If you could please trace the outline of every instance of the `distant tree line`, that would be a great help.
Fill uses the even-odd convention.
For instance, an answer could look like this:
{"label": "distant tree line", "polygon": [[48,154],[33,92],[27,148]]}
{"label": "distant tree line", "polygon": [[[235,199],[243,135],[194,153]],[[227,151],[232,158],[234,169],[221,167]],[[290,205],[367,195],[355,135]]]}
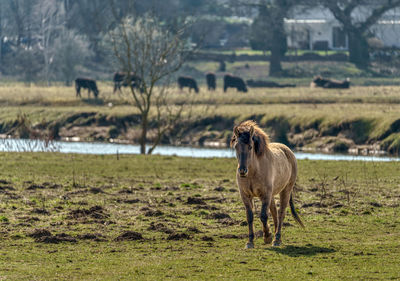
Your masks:
{"label": "distant tree line", "polygon": [[[281,62],[287,51],[287,45],[283,19],[289,18],[298,10],[317,6],[327,8],[342,26],[349,39],[349,60],[361,68],[368,68],[370,61],[368,39],[370,35],[369,29],[388,11],[400,6],[400,0],[340,0],[336,1],[322,0],[178,0],[8,0],[1,0],[0,5],[0,74],[30,83],[39,80],[49,84],[53,81],[64,81],[68,86],[77,75],[89,75],[100,78],[118,69],[110,69],[108,61],[109,52],[102,43],[109,32],[115,29],[116,25],[127,17],[136,17],[151,11],[163,25],[178,30],[190,20],[193,24],[185,30],[184,36],[188,44],[202,48],[233,48],[251,46],[255,49],[270,51],[270,76],[284,75]],[[362,19],[354,17],[354,11],[361,6],[370,6],[368,14]]]}
{"label": "distant tree line", "polygon": [[[13,76],[28,83],[39,80],[44,81],[49,84],[53,81],[64,81],[68,86],[77,74],[90,73],[95,76],[111,69],[105,70],[108,55],[103,47],[102,42],[107,33],[115,28],[116,24],[129,16],[143,15],[151,10],[165,26],[179,26],[185,23],[188,17],[196,17],[200,14],[229,14],[223,9],[216,9],[217,2],[209,0],[167,0],[159,1],[139,0],[135,1],[129,0],[1,0],[0,5],[0,74],[7,76]],[[200,35],[198,40],[203,40]]]}
{"label": "distant tree line", "polygon": [[[253,22],[251,29],[250,44],[255,50],[271,50],[270,76],[278,76],[282,75],[281,59],[287,51],[286,35],[284,29],[284,19],[288,18],[296,12],[317,7],[328,9],[341,25],[349,40],[349,61],[354,63],[358,68],[367,68],[370,62],[370,58],[368,41],[368,37],[371,36],[370,29],[385,13],[400,6],[400,0],[340,0],[336,1],[326,0],[267,0],[245,1],[231,0],[239,5],[255,7],[258,9],[258,14]],[[362,7],[367,8],[363,17],[356,16],[355,10]]]}

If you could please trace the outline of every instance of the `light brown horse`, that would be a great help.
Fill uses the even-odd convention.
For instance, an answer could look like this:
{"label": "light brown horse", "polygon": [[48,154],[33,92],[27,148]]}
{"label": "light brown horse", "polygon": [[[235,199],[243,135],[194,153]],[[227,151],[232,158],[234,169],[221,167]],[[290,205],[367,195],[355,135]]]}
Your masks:
{"label": "light brown horse", "polygon": [[[234,127],[234,133],[231,140],[231,145],[236,151],[236,155],[238,162],[238,167],[236,175],[241,197],[246,209],[246,214],[249,230],[249,240],[245,248],[254,248],[253,209],[253,197],[259,197],[262,203],[260,218],[263,226],[263,237],[265,243],[272,243],[272,236],[267,222],[268,216],[268,208],[272,214],[275,230],[275,238],[273,244],[275,247],[281,245],[281,231],[286,209],[289,202],[293,217],[303,228],[304,226],[294,207],[292,193],[297,174],[297,164],[296,159],[292,151],[286,145],[279,143],[270,143],[268,137],[265,132],[260,129],[254,121],[247,120]],[[280,200],[280,207],[278,213],[275,203],[274,196],[279,194]]]}

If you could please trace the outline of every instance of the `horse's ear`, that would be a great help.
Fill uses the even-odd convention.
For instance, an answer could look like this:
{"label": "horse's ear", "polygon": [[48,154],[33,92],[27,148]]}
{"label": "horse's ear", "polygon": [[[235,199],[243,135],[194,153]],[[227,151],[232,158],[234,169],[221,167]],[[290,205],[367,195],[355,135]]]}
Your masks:
{"label": "horse's ear", "polygon": [[234,133],[231,138],[230,143],[230,147],[234,147],[234,146],[236,142],[238,137],[239,137],[239,131],[237,126],[235,126],[233,131]]}
{"label": "horse's ear", "polygon": [[249,133],[251,138],[254,136],[254,127],[252,126],[251,125]]}
{"label": "horse's ear", "polygon": [[233,148],[236,142],[237,138],[238,137],[234,134],[233,134],[230,141],[230,147],[232,147]]}
{"label": "horse's ear", "polygon": [[253,135],[252,139],[254,144],[254,150],[257,156],[261,156],[264,152],[265,151],[266,143],[264,138],[259,136],[260,135]]}
{"label": "horse's ear", "polygon": [[240,132],[239,131],[238,126],[235,126],[233,132],[234,130],[234,135],[239,136]]}

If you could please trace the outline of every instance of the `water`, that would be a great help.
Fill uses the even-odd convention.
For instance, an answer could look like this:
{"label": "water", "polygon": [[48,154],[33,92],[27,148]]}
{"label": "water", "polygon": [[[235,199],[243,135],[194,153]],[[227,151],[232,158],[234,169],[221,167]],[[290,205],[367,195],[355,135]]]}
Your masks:
{"label": "water", "polygon": [[[51,151],[64,153],[95,154],[99,155],[104,154],[140,154],[140,147],[136,145],[109,143],[79,142],[53,142],[47,145],[43,142],[35,140],[3,139],[0,142],[0,151],[15,152],[28,152]],[[185,157],[208,158],[218,157],[231,158],[235,157],[234,151],[228,148],[220,149],[166,146],[158,146],[152,153],[162,155],[173,155]],[[400,161],[400,158],[395,157],[362,156],[356,155],[334,154],[313,153],[295,152],[297,159],[322,160],[373,161]]]}

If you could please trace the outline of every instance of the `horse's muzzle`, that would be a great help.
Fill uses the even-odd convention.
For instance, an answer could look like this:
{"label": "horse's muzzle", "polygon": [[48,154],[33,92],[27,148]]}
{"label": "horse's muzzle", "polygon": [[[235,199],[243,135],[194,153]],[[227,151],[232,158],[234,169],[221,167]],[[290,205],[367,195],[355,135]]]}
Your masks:
{"label": "horse's muzzle", "polygon": [[248,173],[248,169],[246,168],[239,168],[238,171],[240,177],[247,177]]}

